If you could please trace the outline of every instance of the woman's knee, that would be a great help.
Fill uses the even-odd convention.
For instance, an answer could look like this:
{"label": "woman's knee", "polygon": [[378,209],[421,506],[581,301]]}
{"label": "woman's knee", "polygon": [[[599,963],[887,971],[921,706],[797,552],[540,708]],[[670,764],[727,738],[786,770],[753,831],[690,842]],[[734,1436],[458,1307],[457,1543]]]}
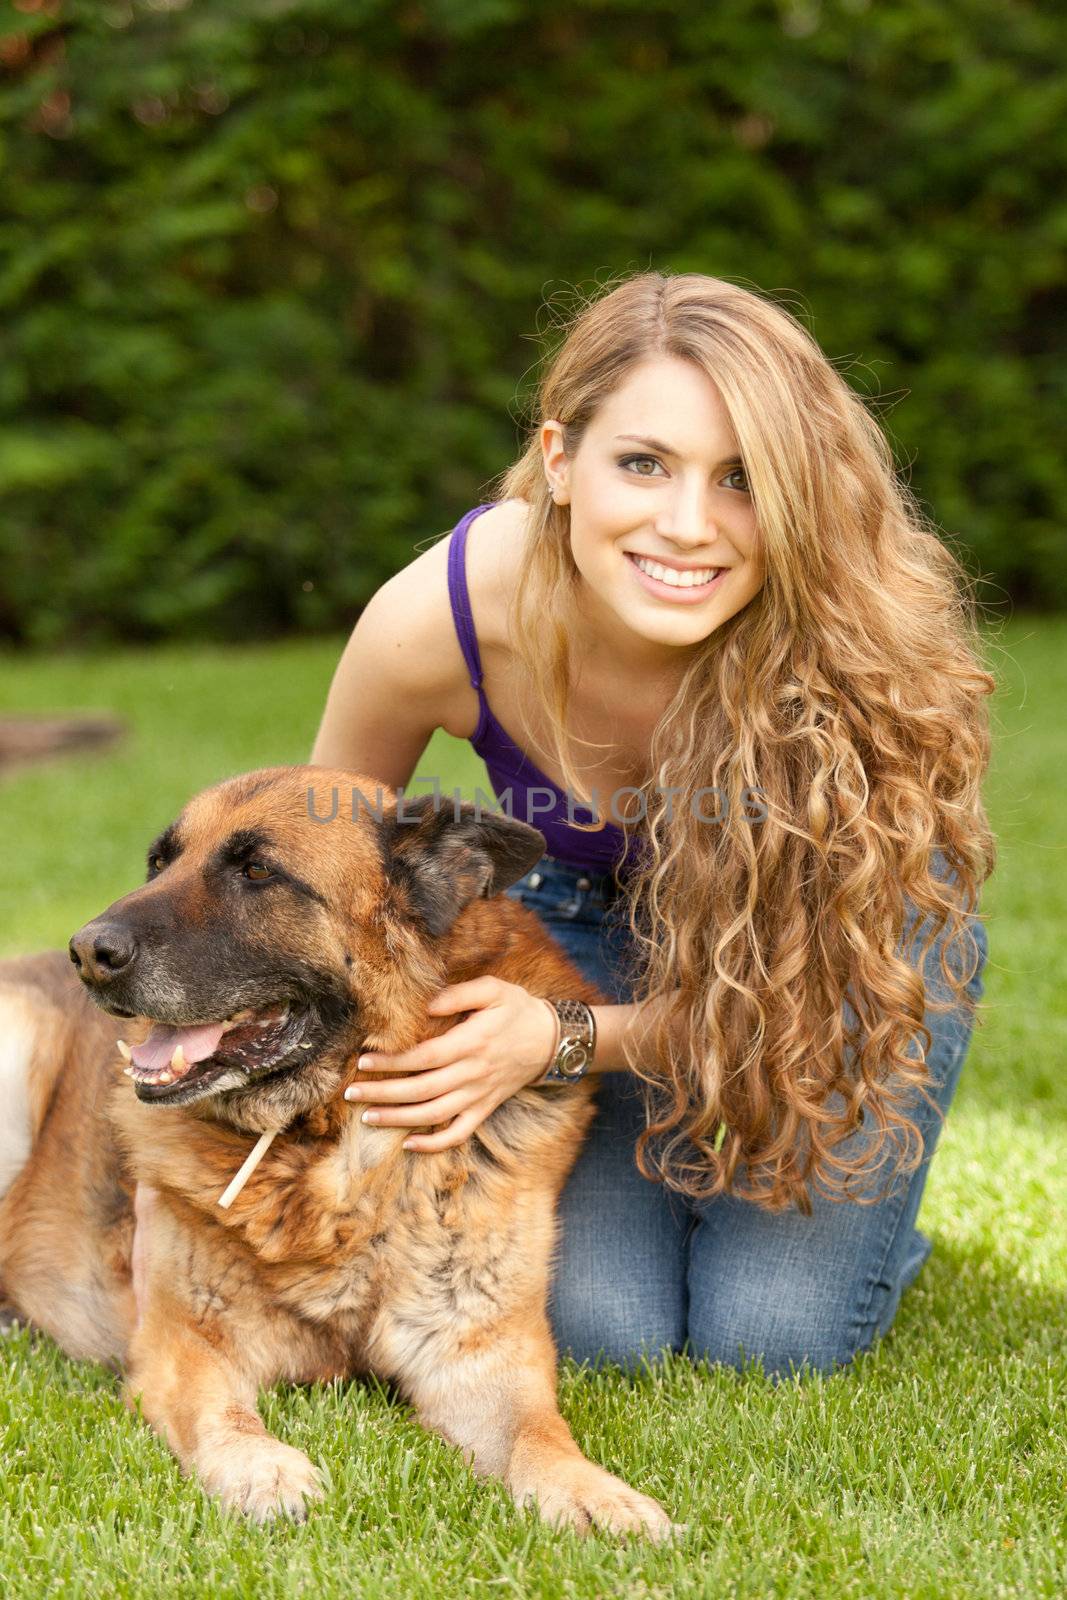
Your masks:
{"label": "woman's knee", "polygon": [[686,1297],[684,1271],[671,1272],[672,1258],[640,1261],[628,1268],[621,1260],[613,1263],[614,1270],[602,1270],[606,1263],[596,1261],[591,1270],[588,1258],[575,1260],[574,1255],[563,1260],[551,1288],[548,1310],[558,1351],[593,1366],[607,1361],[632,1370],[663,1350],[680,1351],[686,1338]]}
{"label": "woman's knee", "polygon": [[759,1315],[755,1308],[748,1318],[732,1317],[690,1327],[687,1352],[693,1360],[704,1360],[744,1371],[754,1366],[772,1380],[821,1374],[828,1376],[848,1366],[880,1336],[877,1326],[848,1329],[816,1313],[799,1310],[792,1312],[777,1306]]}
{"label": "woman's knee", "polygon": [[791,1284],[781,1276],[756,1288],[737,1282],[734,1293],[698,1298],[690,1309],[687,1350],[692,1357],[744,1369],[755,1362],[769,1378],[822,1374],[828,1376],[850,1365],[891,1329],[903,1295],[931,1255],[930,1239],[909,1225],[906,1241],[881,1263],[855,1275],[842,1270],[832,1282],[806,1271]]}
{"label": "woman's knee", "polygon": [[553,1294],[549,1309],[558,1352],[593,1367],[609,1362],[631,1371],[668,1350],[678,1352],[686,1338],[685,1309],[680,1297],[674,1305],[666,1304],[662,1294],[652,1299],[625,1292],[626,1286],[620,1284],[613,1293],[602,1286],[596,1297]]}
{"label": "woman's knee", "polygon": [[630,1305],[604,1298],[596,1308],[553,1304],[550,1308],[559,1353],[596,1367],[609,1362],[630,1372],[667,1351],[744,1370],[755,1362],[768,1377],[788,1377],[796,1374],[831,1373],[850,1363],[878,1337],[878,1324],[848,1327],[845,1319],[829,1318],[814,1308],[752,1305],[743,1314],[687,1320],[680,1307],[674,1316],[646,1308],[642,1316]]}

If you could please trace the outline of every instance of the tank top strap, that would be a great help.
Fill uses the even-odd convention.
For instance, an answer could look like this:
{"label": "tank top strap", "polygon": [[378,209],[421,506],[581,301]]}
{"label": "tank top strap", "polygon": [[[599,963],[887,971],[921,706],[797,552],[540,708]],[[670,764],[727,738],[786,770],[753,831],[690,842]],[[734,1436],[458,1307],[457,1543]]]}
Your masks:
{"label": "tank top strap", "polygon": [[482,684],[483,674],[471,605],[465,567],[466,540],[469,527],[478,515],[494,503],[490,502],[479,506],[466,514],[456,526],[450,538],[448,556],[448,586],[451,609],[457,636],[470,676],[471,686],[477,691],[484,714],[486,704]]}

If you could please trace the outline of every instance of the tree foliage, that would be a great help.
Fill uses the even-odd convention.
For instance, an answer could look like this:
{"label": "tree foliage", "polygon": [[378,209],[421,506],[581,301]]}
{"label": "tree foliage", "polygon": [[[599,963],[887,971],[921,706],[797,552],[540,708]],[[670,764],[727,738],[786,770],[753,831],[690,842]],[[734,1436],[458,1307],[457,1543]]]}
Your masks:
{"label": "tree foliage", "polygon": [[979,570],[1020,600],[1067,600],[1060,507],[1067,502],[1067,464],[1050,419],[1064,411],[1064,155],[1067,19],[1023,0],[573,0],[563,9],[502,0],[18,0],[0,23],[0,483],[1,635],[35,643],[188,633],[229,637],[344,626],[383,579],[475,502],[515,452],[538,344],[573,288],[644,268],[715,273],[771,293],[800,314],[852,383],[870,396],[924,505]]}

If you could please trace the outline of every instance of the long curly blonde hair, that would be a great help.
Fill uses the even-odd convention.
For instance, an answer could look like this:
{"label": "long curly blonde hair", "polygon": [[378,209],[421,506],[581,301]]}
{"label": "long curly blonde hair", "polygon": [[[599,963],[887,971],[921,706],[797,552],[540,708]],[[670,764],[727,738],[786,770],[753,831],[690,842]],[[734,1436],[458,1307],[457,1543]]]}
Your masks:
{"label": "long curly blonde hair", "polygon": [[[975,1008],[967,984],[979,961],[972,921],[996,851],[979,792],[989,753],[987,700],[996,683],[981,664],[973,580],[927,522],[900,477],[881,427],[793,315],[758,294],[710,276],[648,272],[625,279],[582,304],[539,383],[528,446],[498,483],[499,496],[530,504],[528,569],[511,611],[512,640],[552,734],[552,748],[570,792],[590,803],[575,768],[567,712],[571,676],[568,637],[579,579],[569,545],[569,511],[550,499],[538,426],[551,417],[564,423],[564,450],[572,458],[592,417],[638,362],[665,354],[693,362],[716,383],[730,417],[751,489],[767,575],[759,594],[702,644],[653,736],[643,820],[625,825],[644,839],[638,867],[626,880],[630,926],[640,958],[635,1000],[664,1000],[650,1044],[627,1043],[628,1060],[645,1087],[647,1124],[637,1147],[641,1172],[701,1201],[728,1191],[770,1210],[811,1209],[811,1189],[872,1204],[880,1193],[857,1193],[854,1180],[915,1171],[923,1143],[909,1112],[928,1092],[926,1009]],[[669,796],[707,787],[721,794],[723,821],[715,828]],[[944,933],[939,962],[947,996],[928,995],[921,970],[933,941]],[[908,904],[926,923],[921,948],[902,954]],[[859,1156],[836,1151],[861,1121],[871,1134]],[[752,823],[751,790],[762,794],[766,820]]]}

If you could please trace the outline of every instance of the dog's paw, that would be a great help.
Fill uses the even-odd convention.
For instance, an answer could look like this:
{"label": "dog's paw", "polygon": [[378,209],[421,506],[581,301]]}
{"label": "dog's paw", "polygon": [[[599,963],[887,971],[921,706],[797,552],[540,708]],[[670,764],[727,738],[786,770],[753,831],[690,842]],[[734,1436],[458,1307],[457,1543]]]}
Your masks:
{"label": "dog's paw", "polygon": [[535,1502],[543,1519],[555,1525],[570,1525],[582,1534],[594,1529],[613,1534],[639,1534],[659,1543],[685,1531],[684,1525],[675,1524],[657,1501],[636,1491],[624,1482],[593,1463],[586,1461],[563,1468],[551,1482],[541,1482],[527,1492],[523,1499]]}
{"label": "dog's paw", "polygon": [[257,1523],[264,1523],[282,1514],[300,1522],[306,1518],[308,1502],[322,1499],[322,1481],[318,1470],[302,1452],[273,1439],[245,1442],[230,1470],[205,1474],[205,1484],[227,1508],[241,1512]]}

